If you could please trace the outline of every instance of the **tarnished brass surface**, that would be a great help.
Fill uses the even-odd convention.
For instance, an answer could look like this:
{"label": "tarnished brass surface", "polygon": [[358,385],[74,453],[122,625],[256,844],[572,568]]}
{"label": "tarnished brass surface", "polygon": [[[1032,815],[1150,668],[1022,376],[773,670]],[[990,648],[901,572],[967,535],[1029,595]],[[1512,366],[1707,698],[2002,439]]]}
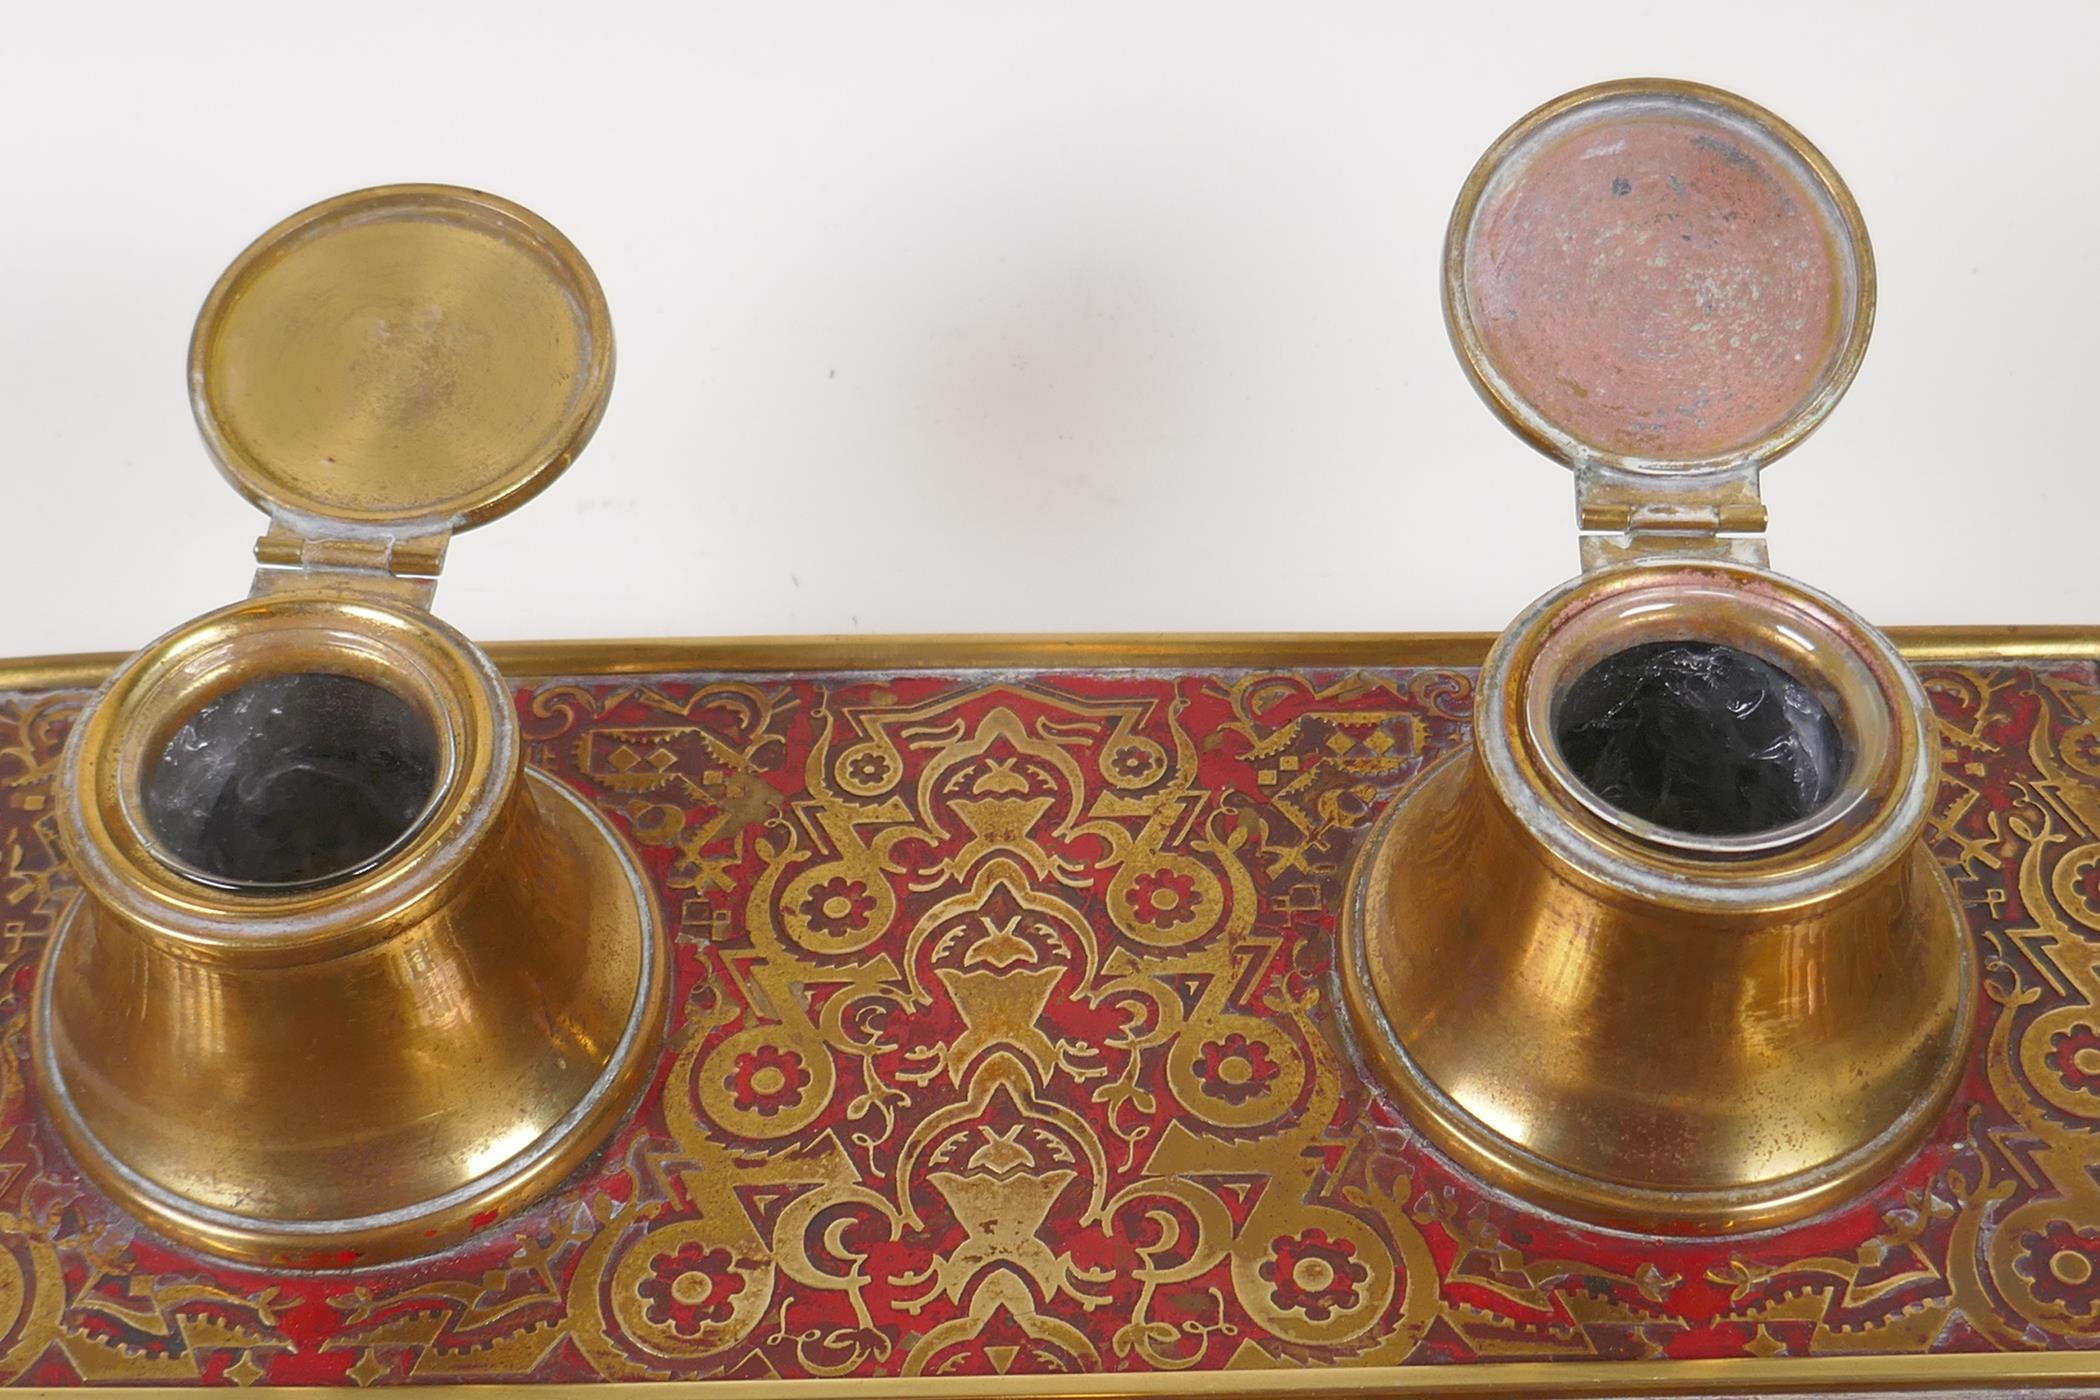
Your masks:
{"label": "tarnished brass surface", "polygon": [[[1895,653],[1834,601],[1761,570],[1717,563],[1659,561],[1590,575],[1544,599],[1499,641],[1484,670],[1472,745],[1445,759],[1399,800],[1361,856],[1344,915],[1344,989],[1365,1053],[1417,1122],[1457,1158],[1512,1193],[1604,1224],[1655,1231],[1730,1232],[1798,1219],[1869,1183],[1910,1151],[1944,1108],[1968,1053],[1977,981],[1955,895],[1922,844],[1931,766],[1922,695]],[[1692,635],[1772,658],[1825,694],[1855,751],[1854,774],[1820,820],[1773,849],[1714,850],[1701,838],[1673,836],[1596,805],[1558,760],[1543,703],[1607,649],[1654,636]]]}
{"label": "tarnished brass surface", "polygon": [[443,186],[395,185],[347,194],[299,212],[262,235],[224,273],[200,312],[190,351],[191,400],[207,445],[234,486],[263,508],[303,521],[410,531],[463,528],[508,512],[551,482],[583,448],[604,413],[613,374],[613,341],[607,303],[589,266],[559,230],[522,207],[486,193]]}
{"label": "tarnished brass surface", "polygon": [[[666,973],[652,897],[611,829],[569,792],[522,768],[514,714],[495,671],[461,638],[426,615],[358,599],[276,595],[223,609],[164,638],[129,663],[86,715],[68,744],[58,817],[86,894],[57,934],[38,987],[36,1068],[60,1133],[101,1189],[168,1234],[211,1252],[276,1264],[345,1266],[441,1247],[573,1171],[628,1108],[653,1065],[665,1015]],[[137,805],[139,774],[185,715],[253,677],[308,669],[359,675],[388,686],[437,721],[443,761],[435,810],[406,845],[370,872],[313,889],[269,894],[217,889],[188,878],[157,856]]]}

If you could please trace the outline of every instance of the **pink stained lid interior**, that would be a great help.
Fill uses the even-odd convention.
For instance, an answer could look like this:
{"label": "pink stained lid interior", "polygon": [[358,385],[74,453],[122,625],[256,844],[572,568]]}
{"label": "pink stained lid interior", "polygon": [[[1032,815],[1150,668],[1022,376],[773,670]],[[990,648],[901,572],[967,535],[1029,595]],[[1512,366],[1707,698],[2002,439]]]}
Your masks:
{"label": "pink stained lid interior", "polygon": [[1651,470],[1713,468],[1785,449],[1836,403],[1857,364],[1866,252],[1815,169],[1779,135],[1747,113],[1688,92],[1617,89],[1574,105],[1501,143],[1457,244],[1455,328],[1473,343],[1474,367],[1489,393],[1541,446],[1571,462],[1588,455]]}

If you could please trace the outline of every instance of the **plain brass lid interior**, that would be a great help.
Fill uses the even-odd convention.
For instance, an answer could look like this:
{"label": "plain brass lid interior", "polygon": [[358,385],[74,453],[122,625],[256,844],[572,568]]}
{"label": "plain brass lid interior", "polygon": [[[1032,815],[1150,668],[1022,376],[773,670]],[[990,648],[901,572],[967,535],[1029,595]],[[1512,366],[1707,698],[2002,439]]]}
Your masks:
{"label": "plain brass lid interior", "polygon": [[190,350],[190,390],[199,426],[223,472],[249,500],[297,525],[321,521],[401,535],[465,528],[506,513],[548,485],[583,448],[604,412],[613,372],[613,337],[603,293],[580,253],[554,227],[520,206],[488,194],[444,186],[400,185],[347,194],[299,212],[256,240],[225,272],[201,310]]}
{"label": "plain brass lid interior", "polygon": [[1548,103],[1512,127],[1482,157],[1462,191],[1447,234],[1444,297],[1453,339],[1478,389],[1521,436],[1571,466],[1587,461],[1672,476],[1774,459],[1804,438],[1840,399],[1863,357],[1873,314],[1873,259],[1860,213],[1833,168],[1805,139],[1770,112],[1731,94],[1692,84],[1642,78],[1585,89]]}

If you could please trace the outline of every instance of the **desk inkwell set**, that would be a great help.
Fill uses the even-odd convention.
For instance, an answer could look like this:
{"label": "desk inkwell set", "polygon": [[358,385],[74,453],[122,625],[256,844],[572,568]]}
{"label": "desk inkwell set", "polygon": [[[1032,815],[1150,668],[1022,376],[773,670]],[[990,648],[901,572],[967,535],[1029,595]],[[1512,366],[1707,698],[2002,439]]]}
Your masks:
{"label": "desk inkwell set", "polygon": [[1421,636],[1071,647],[1021,640],[475,646],[429,612],[450,534],[516,509],[571,464],[604,411],[614,365],[608,309],[588,265],[547,222],[492,195],[429,185],[366,190],[296,214],[239,256],[206,301],[191,349],[191,394],[210,454],[269,519],[252,594],[130,656],[0,663],[0,1382],[36,1387],[677,1383],[692,1395],[1643,1394],[2052,1388],[2100,1377],[2100,633],[1917,632],[1900,647],[1830,597],[1768,569],[1758,475],[1836,406],[1868,346],[1875,277],[1863,219],[1824,157],[1771,113],[1712,88],[1642,80],[1581,90],[1539,108],[1491,146],[1460,194],[1443,258],[1446,316],[1466,372],[1507,423],[1573,472],[1583,566],[1493,642]]}

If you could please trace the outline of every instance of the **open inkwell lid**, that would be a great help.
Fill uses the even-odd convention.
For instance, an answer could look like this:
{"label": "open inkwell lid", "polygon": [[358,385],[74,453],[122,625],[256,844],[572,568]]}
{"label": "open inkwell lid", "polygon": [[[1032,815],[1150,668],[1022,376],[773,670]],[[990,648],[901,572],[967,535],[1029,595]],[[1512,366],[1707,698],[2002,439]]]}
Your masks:
{"label": "open inkwell lid", "polygon": [[1835,169],[1801,134],[1767,110],[1718,89],[1673,80],[1635,79],[1584,88],[1540,107],[1505,132],[1480,159],[1461,191],[1446,237],[1443,289],[1448,327],[1469,376],[1488,403],[1527,441],[1575,470],[1586,567],[1657,551],[1717,554],[1763,564],[1762,541],[1747,538],[1765,527],[1757,473],[1812,432],[1846,391],[1865,352],[1874,313],[1874,268],[1863,218]]}
{"label": "open inkwell lid", "polygon": [[274,522],[256,550],[264,566],[352,568],[408,578],[434,578],[450,534],[506,514],[554,481],[585,445],[605,411],[614,365],[612,328],[602,289],[582,256],[556,228],[519,205],[485,193],[446,186],[396,185],[346,194],[296,213],[260,237],[232,263],[204,302],[189,351],[190,392],[197,423],[223,474]]}

